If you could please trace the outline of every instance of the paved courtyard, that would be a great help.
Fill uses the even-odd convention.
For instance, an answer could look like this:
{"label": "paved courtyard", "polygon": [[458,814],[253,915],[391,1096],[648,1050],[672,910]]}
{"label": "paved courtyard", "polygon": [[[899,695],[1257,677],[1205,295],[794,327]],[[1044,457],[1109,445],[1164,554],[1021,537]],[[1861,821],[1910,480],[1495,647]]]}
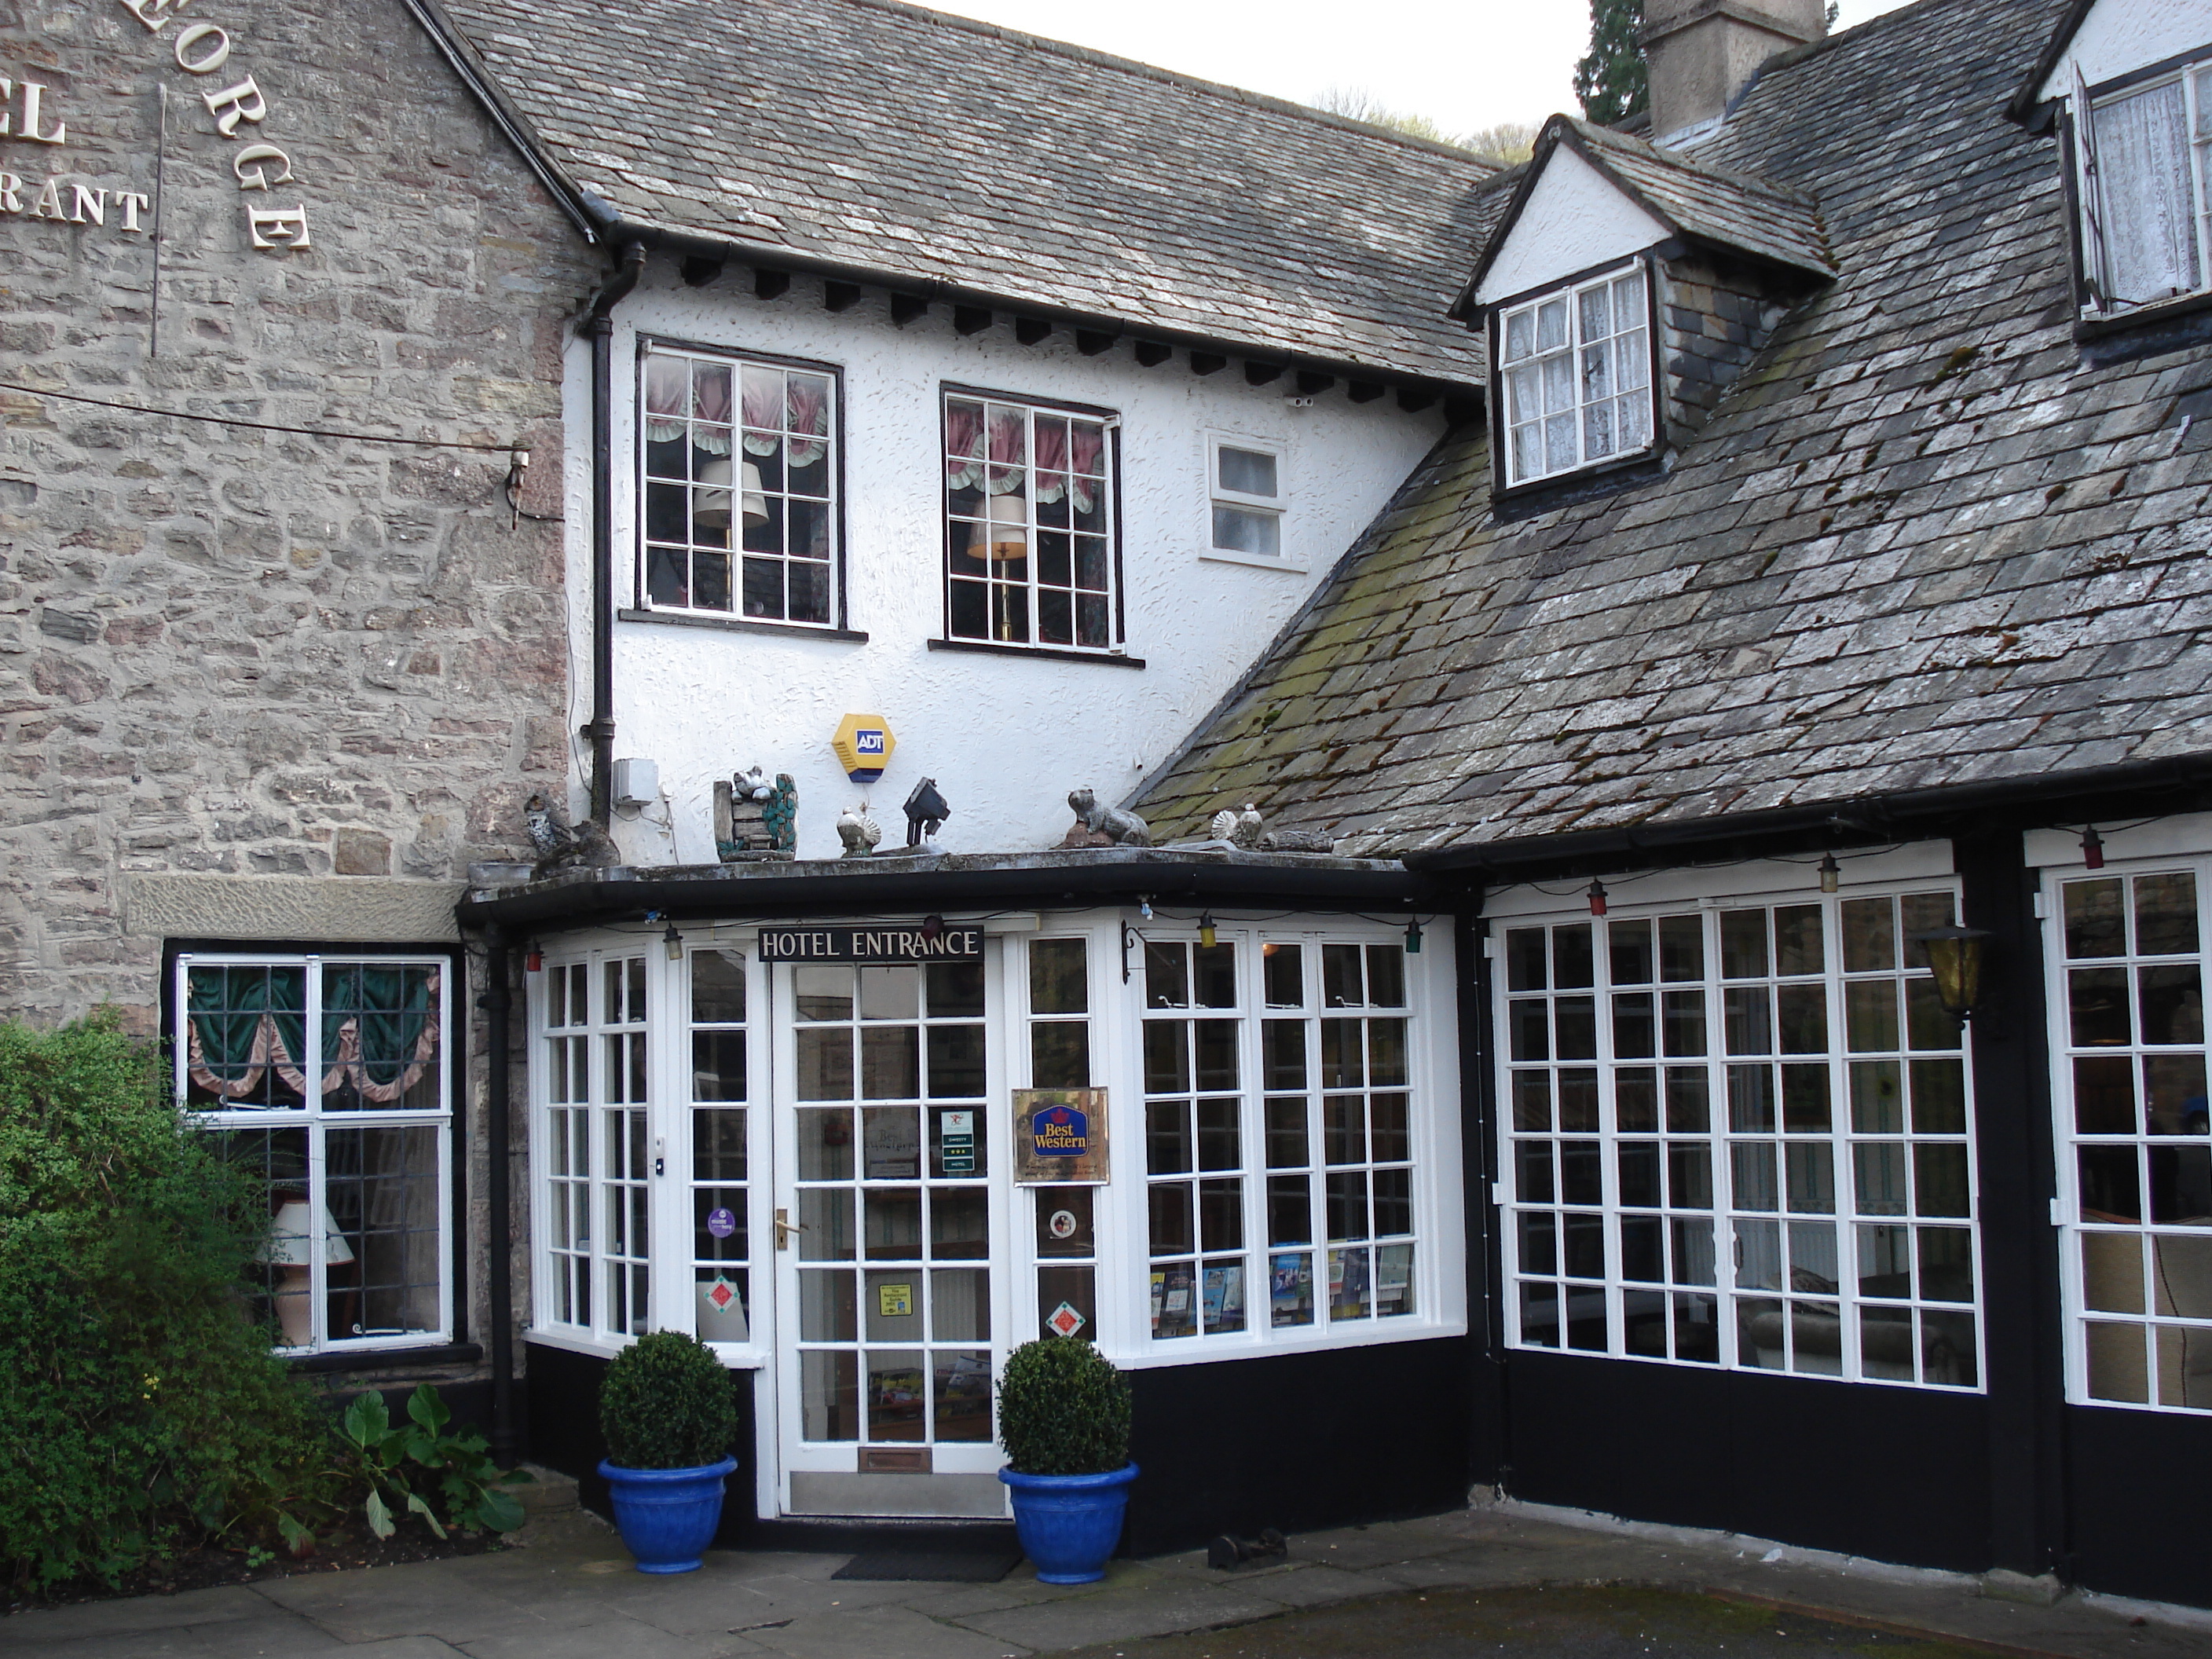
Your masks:
{"label": "paved courtyard", "polygon": [[690,1659],[758,1655],[793,1659],[1001,1659],[1091,1649],[1085,1659],[1470,1659],[1475,1655],[1668,1656],[1726,1652],[1747,1659],[1833,1651],[1934,1659],[1970,1650],[2108,1659],[2212,1656],[2212,1616],[2170,1620],[2155,1609],[2075,1596],[2045,1607],[1990,1596],[1975,1579],[1912,1573],[1727,1540],[1624,1533],[1511,1504],[1293,1538],[1286,1561],[1222,1573],[1196,1554],[1117,1562],[1103,1584],[1042,1587],[1022,1567],[991,1585],[836,1581],[845,1554],[713,1553],[700,1573],[667,1579],[637,1575],[611,1529],[574,1510],[533,1520],[520,1547],[492,1555],[25,1613],[0,1621],[0,1659],[280,1659],[329,1653],[355,1659]]}

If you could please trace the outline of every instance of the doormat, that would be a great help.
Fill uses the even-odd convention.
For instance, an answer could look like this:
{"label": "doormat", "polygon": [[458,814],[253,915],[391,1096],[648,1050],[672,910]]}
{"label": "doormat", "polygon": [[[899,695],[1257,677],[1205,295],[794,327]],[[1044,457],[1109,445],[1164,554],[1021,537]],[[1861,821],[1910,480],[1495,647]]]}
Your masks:
{"label": "doormat", "polygon": [[894,1550],[857,1554],[830,1577],[847,1581],[911,1582],[985,1583],[999,1582],[1024,1559],[1019,1549],[963,1549],[960,1550]]}

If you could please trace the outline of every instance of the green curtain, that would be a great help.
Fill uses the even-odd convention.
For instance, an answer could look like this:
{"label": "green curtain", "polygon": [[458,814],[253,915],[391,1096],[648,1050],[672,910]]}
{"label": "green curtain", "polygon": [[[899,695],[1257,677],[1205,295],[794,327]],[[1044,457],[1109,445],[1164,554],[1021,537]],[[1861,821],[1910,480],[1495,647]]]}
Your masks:
{"label": "green curtain", "polygon": [[[392,1098],[404,1092],[434,1054],[440,973],[434,967],[325,964],[321,1027],[321,1093],[337,1093],[350,1081],[373,1097]],[[307,1093],[304,968],[212,965],[189,970],[186,994],[195,1078],[209,1091],[236,1100],[255,1091],[265,1064],[302,1095]]]}
{"label": "green curtain", "polygon": [[305,975],[303,968],[233,965],[191,969],[188,976],[187,1009],[204,1064],[224,1082],[252,1084],[256,1035],[265,1018],[274,1024],[276,1037],[295,1068],[304,1060]]}
{"label": "green curtain", "polygon": [[343,1027],[348,1020],[357,1020],[360,1060],[369,1082],[387,1086],[428,1056],[419,1053],[427,1030],[434,1044],[436,1013],[434,993],[434,969],[421,966],[384,968],[350,963],[324,968],[323,1060],[327,1067],[341,1049]]}

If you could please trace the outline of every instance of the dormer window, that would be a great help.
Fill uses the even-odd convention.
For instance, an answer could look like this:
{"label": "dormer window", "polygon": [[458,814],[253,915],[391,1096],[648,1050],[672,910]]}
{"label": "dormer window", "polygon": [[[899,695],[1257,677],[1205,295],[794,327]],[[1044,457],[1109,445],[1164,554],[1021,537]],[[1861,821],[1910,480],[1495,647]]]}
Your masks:
{"label": "dormer window", "polygon": [[2108,316],[2212,289],[2212,246],[2208,246],[2208,144],[2212,144],[2212,51],[2147,84],[2140,81],[2105,95],[2087,94],[2088,119],[2076,123],[2076,148],[2081,167],[2087,310]]}
{"label": "dormer window", "polygon": [[1655,444],[1650,285],[1644,266],[1638,262],[1589,280],[1572,283],[1523,303],[1500,307],[1494,331],[1507,416],[1506,484],[1519,485],[1641,455]]}

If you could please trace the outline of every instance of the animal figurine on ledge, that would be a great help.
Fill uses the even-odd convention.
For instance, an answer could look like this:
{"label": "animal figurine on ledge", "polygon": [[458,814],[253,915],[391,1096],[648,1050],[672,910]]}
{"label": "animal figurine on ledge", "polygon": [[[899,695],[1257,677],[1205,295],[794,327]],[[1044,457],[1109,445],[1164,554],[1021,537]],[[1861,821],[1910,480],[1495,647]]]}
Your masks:
{"label": "animal figurine on ledge", "polygon": [[1261,817],[1252,804],[1247,802],[1240,814],[1225,808],[1216,813],[1210,823],[1211,836],[1214,841],[1225,842],[1240,850],[1255,850],[1259,847],[1262,828]]}
{"label": "animal figurine on ledge", "polygon": [[1098,805],[1093,788],[1082,787],[1071,792],[1067,801],[1077,820],[1060,845],[1066,849],[1118,845],[1139,848],[1151,846],[1149,827],[1142,817],[1123,809]]}
{"label": "animal figurine on ledge", "polygon": [[718,857],[726,863],[788,860],[795,855],[797,787],[789,774],[780,774],[770,787],[762,769],[757,766],[714,785],[714,826]]}
{"label": "animal figurine on ledge", "polygon": [[1291,830],[1265,832],[1258,837],[1256,849],[1263,852],[1333,854],[1334,851],[1334,838],[1326,831]]}
{"label": "animal figurine on ledge", "polygon": [[910,849],[931,845],[945,819],[951,816],[951,810],[932,777],[923,777],[904,803],[903,810],[908,823],[906,844]]}
{"label": "animal figurine on ledge", "polygon": [[538,855],[532,873],[532,880],[541,880],[569,869],[608,867],[620,863],[619,853],[605,829],[590,817],[572,828],[563,813],[542,793],[534,792],[526,803],[525,817],[529,837]]}
{"label": "animal figurine on ledge", "polygon": [[845,848],[844,856],[849,858],[870,856],[882,839],[882,830],[867,814],[867,806],[865,801],[857,808],[847,808],[836,819],[836,828]]}

